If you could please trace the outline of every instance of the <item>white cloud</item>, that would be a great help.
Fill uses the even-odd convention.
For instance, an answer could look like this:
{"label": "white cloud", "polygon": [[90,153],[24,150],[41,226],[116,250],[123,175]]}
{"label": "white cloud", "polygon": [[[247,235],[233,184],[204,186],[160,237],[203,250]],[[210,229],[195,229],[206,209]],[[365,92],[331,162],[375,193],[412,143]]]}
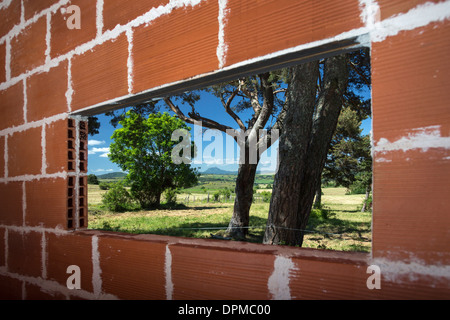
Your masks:
{"label": "white cloud", "polygon": [[110,149],[111,148],[107,147],[100,148],[95,147],[87,151],[89,155],[100,153],[102,153],[98,156],[107,158],[108,156]]}
{"label": "white cloud", "polygon": [[99,153],[101,152],[102,153],[111,151],[110,150],[110,148],[109,147],[99,148],[93,147],[95,148],[91,149],[91,152],[94,153]]}
{"label": "white cloud", "polygon": [[94,170],[94,172],[112,172],[115,170],[111,169],[100,169],[102,168]]}
{"label": "white cloud", "polygon": [[88,146],[100,145],[105,143],[105,141],[95,140],[89,140],[88,142]]}

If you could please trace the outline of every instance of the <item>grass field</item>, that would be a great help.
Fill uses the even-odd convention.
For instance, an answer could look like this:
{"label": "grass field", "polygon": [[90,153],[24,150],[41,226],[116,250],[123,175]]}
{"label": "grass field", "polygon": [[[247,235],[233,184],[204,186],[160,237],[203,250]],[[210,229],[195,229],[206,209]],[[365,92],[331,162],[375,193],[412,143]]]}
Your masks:
{"label": "grass field", "polygon": [[[232,188],[234,176],[220,176],[215,181],[213,177],[205,177],[197,187],[185,190],[177,196],[179,205],[174,208],[167,208],[163,205],[161,209],[149,211],[137,211],[118,213],[109,212],[102,207],[101,196],[106,190],[100,190],[98,185],[88,185],[89,221],[89,228],[134,233],[147,233],[200,238],[210,238],[214,236],[225,236],[225,230],[232,214],[233,206],[233,201],[217,202],[207,201],[207,194],[224,187]],[[371,213],[360,213],[360,208],[365,195],[346,195],[346,188],[324,188],[322,198],[323,208],[313,210],[305,234],[304,247],[317,248],[345,251],[358,251],[369,252],[371,247]],[[247,241],[254,242],[262,242],[269,207],[269,203],[256,200],[251,209],[249,235]],[[260,186],[261,187],[268,183],[272,183],[270,179],[265,179]]]}

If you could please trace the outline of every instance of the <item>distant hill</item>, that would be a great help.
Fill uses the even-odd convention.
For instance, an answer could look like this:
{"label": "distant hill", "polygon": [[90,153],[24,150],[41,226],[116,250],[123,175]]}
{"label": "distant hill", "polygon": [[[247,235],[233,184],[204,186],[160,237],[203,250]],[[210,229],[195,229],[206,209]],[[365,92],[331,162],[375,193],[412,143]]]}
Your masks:
{"label": "distant hill", "polygon": [[101,174],[103,175],[98,175],[97,178],[102,179],[119,179],[125,177],[127,174],[123,172],[111,172],[113,173]]}
{"label": "distant hill", "polygon": [[224,175],[234,175],[238,173],[236,172],[229,171],[223,170],[222,169],[215,167],[211,167],[213,168],[209,168],[204,171],[200,172],[203,174],[207,174]]}

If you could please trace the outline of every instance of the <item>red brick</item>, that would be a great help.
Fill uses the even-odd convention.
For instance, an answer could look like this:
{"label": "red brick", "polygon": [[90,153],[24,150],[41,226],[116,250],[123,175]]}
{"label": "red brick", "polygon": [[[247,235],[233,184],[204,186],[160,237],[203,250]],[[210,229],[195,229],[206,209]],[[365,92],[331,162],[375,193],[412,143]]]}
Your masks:
{"label": "red brick", "polygon": [[0,83],[5,82],[6,80],[6,67],[5,69],[6,63],[6,44],[4,43],[2,44],[0,44]]}
{"label": "red brick", "polygon": [[40,174],[42,166],[42,157],[41,138],[42,128],[38,127],[25,130],[26,131],[16,132],[8,137],[8,176],[12,177],[17,176],[31,174]]}
{"label": "red brick", "polygon": [[80,285],[82,290],[92,292],[92,274],[93,270],[92,265],[92,241],[90,236],[72,235],[63,235],[47,233],[46,235],[47,251],[47,278],[50,280],[54,280],[66,287],[67,278],[70,277],[71,273],[67,273],[67,268],[72,265],[77,265],[80,269]]}
{"label": "red brick", "polygon": [[18,83],[4,90],[0,91],[0,114],[2,115],[0,119],[0,130],[23,124],[24,120],[23,111],[24,100],[23,89],[23,82],[18,82]]}
{"label": "red brick", "polygon": [[127,23],[151,10],[153,8],[166,5],[170,1],[166,0],[135,0],[131,2],[120,1],[114,0],[104,0],[103,13],[103,21],[105,30],[113,29],[117,24],[123,25],[127,24]]}
{"label": "red brick", "polygon": [[82,55],[74,57],[72,63],[72,78],[74,94],[73,93],[72,108],[73,111],[128,94],[128,71],[127,67],[128,51],[128,42],[125,34],[123,34],[116,39],[97,46],[91,51],[86,52]]}
{"label": "red brick", "polygon": [[192,247],[181,245],[173,245],[169,247],[172,255],[172,279],[174,286],[174,299],[217,299],[232,300],[236,299],[243,300],[262,300],[271,298],[268,291],[267,282],[273,270],[274,256],[270,254],[257,253],[234,250]]}
{"label": "red brick", "polygon": [[[53,173],[62,172],[67,170],[68,156],[67,142],[68,140],[68,128],[67,119],[63,119],[55,122],[53,122],[46,126],[46,173]],[[73,153],[71,157],[75,157],[75,153]]]}
{"label": "red brick", "polygon": [[411,9],[415,8],[415,7],[429,2],[434,3],[442,2],[445,0],[407,0],[409,1],[401,0],[377,0],[380,7],[380,16],[381,20],[383,20],[392,17],[392,16],[408,12]]}
{"label": "red brick", "polygon": [[117,296],[121,299],[165,299],[165,275],[164,271],[165,261],[165,244],[156,242],[138,241],[127,239],[108,237],[99,237],[100,267],[102,271],[102,283],[104,291]]}
{"label": "red brick", "polygon": [[25,299],[28,300],[67,300],[66,296],[59,292],[52,292],[47,289],[44,289],[36,285],[28,283],[26,283],[25,288]]}
{"label": "red brick", "polygon": [[229,11],[227,23],[225,27],[225,41],[228,45],[226,64],[230,65],[242,61],[314,41],[325,39],[362,26],[360,15],[359,2],[355,0],[338,2],[333,0],[317,1],[272,0],[266,1],[252,0],[250,1],[230,0],[228,4]]}
{"label": "red brick", "polygon": [[0,178],[4,177],[5,175],[5,163],[4,159],[5,153],[5,140],[6,138],[2,136],[0,136]]}
{"label": "red brick", "polygon": [[45,63],[46,40],[47,20],[46,16],[43,16],[25,29],[11,41],[11,76],[14,77],[33,69]]}
{"label": "red brick", "polygon": [[21,0],[13,0],[8,7],[4,8],[0,10],[0,38],[2,37],[6,34],[16,25],[20,24],[21,8]]}
{"label": "red brick", "polygon": [[8,271],[22,275],[37,277],[42,277],[42,256],[41,252],[42,248],[42,234],[37,232],[29,231],[31,232],[21,232],[10,230],[8,232],[8,256],[7,261],[8,267]]}
{"label": "red brick", "polygon": [[6,276],[0,275],[0,299],[3,300],[21,300],[22,298],[22,281],[17,279],[8,277]]}
{"label": "red brick", "polygon": [[413,129],[431,126],[440,125],[443,135],[450,136],[450,114],[447,102],[450,98],[450,62],[447,54],[450,50],[450,42],[441,40],[450,38],[450,25],[437,23],[410,31],[400,33],[381,42],[373,43],[372,47],[374,58],[372,64],[372,102],[374,106],[373,133],[375,142],[382,138],[394,141],[400,138]]}
{"label": "red brick", "polygon": [[57,178],[55,179],[43,179],[26,182],[26,201],[27,209],[25,221],[28,226],[41,226],[51,228],[55,228],[57,227],[65,229],[67,224],[67,182],[64,178]]}
{"label": "red brick", "polygon": [[396,151],[380,156],[386,158],[391,162],[374,162],[374,184],[373,197],[374,201],[373,238],[372,250],[374,257],[385,257],[399,259],[409,259],[412,253],[415,259],[425,261],[429,264],[450,264],[450,257],[448,249],[450,238],[448,227],[450,220],[450,216],[446,214],[450,205],[450,199],[447,194],[450,189],[450,161],[446,159],[449,155],[448,151],[436,148],[425,151],[419,149],[406,151]]}
{"label": "red brick", "polygon": [[59,1],[60,0],[38,0],[40,1],[32,0],[23,0],[24,4],[25,18],[27,20],[43,10],[48,8]]}
{"label": "red brick", "polygon": [[63,61],[58,66],[51,69],[47,72],[39,73],[32,76],[27,81],[27,119],[29,122],[38,120],[69,111],[68,110],[67,105],[67,100],[65,95],[67,90],[67,77],[68,65],[67,61]]}
{"label": "red brick", "polygon": [[0,216],[0,224],[9,225],[21,226],[23,223],[22,186],[22,182],[10,182],[8,183],[0,183],[0,201],[2,210]]}
{"label": "red brick", "polygon": [[216,52],[218,41],[218,22],[217,18],[218,10],[218,2],[210,0],[194,7],[174,9],[172,13],[158,18],[154,23],[136,28],[133,37],[134,84],[133,88],[134,92],[139,92],[150,88],[180,80],[217,69],[218,63]]}
{"label": "red brick", "polygon": [[6,262],[5,257],[5,230],[4,228],[0,228],[0,267],[6,266],[5,265]]}
{"label": "red brick", "polygon": [[51,39],[50,54],[52,58],[71,51],[78,46],[95,38],[97,30],[96,27],[96,8],[95,3],[91,0],[72,0],[67,6],[61,7],[65,9],[71,5],[77,5],[80,9],[80,29],[69,29],[67,25],[67,20],[75,13],[62,13],[61,10],[56,11],[52,16],[51,21]]}

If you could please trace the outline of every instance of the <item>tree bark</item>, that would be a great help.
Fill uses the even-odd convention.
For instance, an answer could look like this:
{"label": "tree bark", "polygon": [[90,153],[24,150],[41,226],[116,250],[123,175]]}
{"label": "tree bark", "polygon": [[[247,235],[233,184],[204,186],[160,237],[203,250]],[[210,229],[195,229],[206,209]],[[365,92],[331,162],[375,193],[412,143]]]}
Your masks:
{"label": "tree bark", "polygon": [[288,89],[288,106],[285,117],[285,121],[279,144],[279,169],[275,177],[274,185],[266,229],[263,242],[269,244],[302,245],[304,233],[309,217],[316,190],[318,186],[331,139],[334,132],[342,105],[343,95],[346,89],[348,74],[345,55],[325,59],[322,88],[317,99],[316,94],[317,80],[319,76],[318,62],[313,62],[302,64],[291,69],[291,80]]}
{"label": "tree bark", "polygon": [[238,239],[243,239],[248,234],[249,218],[250,209],[253,199],[253,187],[257,168],[257,164],[244,163],[239,165],[238,173],[236,181],[235,192],[235,199],[234,203],[233,214],[228,226],[227,233],[232,237]]}
{"label": "tree bark", "polygon": [[321,188],[321,184],[317,184],[316,192],[315,193],[314,208],[317,208],[315,209],[321,208],[321,192],[322,194]]}

